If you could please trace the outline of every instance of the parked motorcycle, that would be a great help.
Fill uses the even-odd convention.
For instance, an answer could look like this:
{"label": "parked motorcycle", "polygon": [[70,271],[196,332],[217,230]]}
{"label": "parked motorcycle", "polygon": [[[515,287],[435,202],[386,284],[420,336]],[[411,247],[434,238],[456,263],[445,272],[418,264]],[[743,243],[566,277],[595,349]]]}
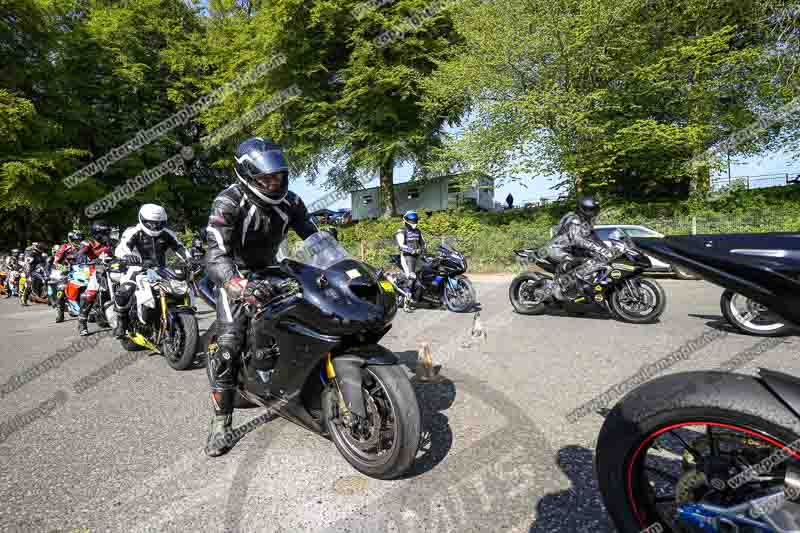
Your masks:
{"label": "parked motorcycle", "polygon": [[[189,272],[187,268],[178,268],[160,267],[147,263],[141,267],[131,267],[137,271],[135,278],[136,290],[128,308],[130,329],[127,338],[121,339],[122,347],[130,351],[142,347],[163,355],[171,367],[177,370],[185,370],[193,365],[197,351],[198,335],[198,326],[194,304],[187,280]],[[113,308],[107,307],[107,317],[111,326],[115,327],[117,319],[116,313],[108,311]],[[120,262],[120,267],[124,267],[124,262]]]}
{"label": "parked motorcycle", "polygon": [[[389,331],[397,309],[394,286],[377,271],[351,257],[331,235],[318,232],[304,241],[301,251],[281,261],[280,265],[249,278],[269,279],[279,291],[274,299],[254,299],[245,305],[249,321],[239,378],[239,407],[259,406],[274,409],[276,414],[331,440],[345,459],[358,471],[377,479],[391,479],[403,475],[413,465],[420,441],[421,421],[418,402],[408,377],[393,353],[376,343]],[[213,353],[217,348],[216,322],[209,328],[207,353]]]}
{"label": "parked motorcycle", "polygon": [[[634,533],[659,525],[658,531],[747,532],[800,532],[800,400],[800,378],[760,368],[758,377],[708,371],[673,374],[646,383],[623,398],[609,413],[598,437],[595,467],[603,500],[620,533]],[[671,237],[657,243],[636,242],[646,251],[699,273],[703,278],[742,295],[777,314],[786,324],[800,324],[800,281],[797,270],[799,255],[797,235],[785,234],[682,237]]]}
{"label": "parked motorcycle", "polygon": [[797,330],[792,325],[771,311],[765,306],[737,292],[727,289],[721,295],[720,304],[721,311],[728,322],[742,332],[758,336],[777,337],[789,334]]}
{"label": "parked motorcycle", "polygon": [[[422,285],[421,301],[437,306],[444,306],[452,312],[465,312],[470,310],[474,307],[476,300],[476,292],[471,282],[464,274],[467,270],[467,261],[462,254],[444,245],[439,245],[435,256],[423,256],[417,276],[417,282]],[[406,304],[411,298],[412,280],[408,279],[403,272],[400,255],[390,255],[390,263],[402,269],[399,273],[387,273],[386,278],[393,286],[397,294],[398,306],[408,310]]]}
{"label": "parked motorcycle", "polygon": [[642,274],[651,266],[650,259],[638,250],[629,237],[617,229],[608,236],[617,252],[615,259],[595,273],[591,284],[577,279],[574,286],[567,290],[563,290],[556,275],[558,265],[550,261],[544,254],[532,249],[513,251],[526,264],[534,263],[547,273],[524,272],[515,277],[509,289],[509,299],[516,312],[525,315],[541,314],[549,307],[554,306],[584,311],[592,308],[607,311],[619,320],[632,323],[650,323],[656,321],[664,311],[666,304],[666,295],[662,287],[655,280],[643,278]]}

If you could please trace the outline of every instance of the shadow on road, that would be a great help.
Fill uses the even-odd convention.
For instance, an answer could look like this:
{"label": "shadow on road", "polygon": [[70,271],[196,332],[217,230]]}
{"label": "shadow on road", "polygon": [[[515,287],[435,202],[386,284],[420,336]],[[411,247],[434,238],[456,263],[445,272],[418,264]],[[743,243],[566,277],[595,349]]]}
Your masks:
{"label": "shadow on road", "polygon": [[544,496],[538,502],[536,519],[530,528],[529,533],[550,533],[556,531],[588,531],[600,533],[616,533],[612,524],[602,503],[600,494],[594,476],[593,451],[581,446],[573,445],[561,448],[557,454],[556,461],[558,466],[570,480],[572,485],[568,490]]}
{"label": "shadow on road", "polygon": [[[422,436],[420,444],[420,452],[412,469],[403,478],[411,478],[425,473],[436,467],[448,454],[453,444],[453,436],[448,417],[443,413],[453,405],[456,397],[456,388],[454,382],[442,375],[440,381],[433,383],[425,383],[412,378],[412,383],[419,404],[422,421]],[[395,353],[401,363],[409,369],[412,373],[416,373],[418,354],[415,350]]]}

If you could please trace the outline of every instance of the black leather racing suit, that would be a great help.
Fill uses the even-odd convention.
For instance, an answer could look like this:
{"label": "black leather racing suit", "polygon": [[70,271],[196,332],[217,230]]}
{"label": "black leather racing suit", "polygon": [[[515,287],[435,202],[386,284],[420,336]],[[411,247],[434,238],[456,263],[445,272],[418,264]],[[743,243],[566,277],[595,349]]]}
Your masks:
{"label": "black leather racing suit", "polygon": [[45,281],[38,276],[34,276],[37,267],[44,264],[44,259],[42,256],[42,251],[32,246],[28,246],[24,252],[24,263],[21,267],[25,270],[27,287],[23,299],[23,303],[27,303],[29,297],[32,292],[39,293],[41,284]]}
{"label": "black leather racing suit", "polygon": [[[137,225],[126,229],[122,235],[114,252],[115,256],[122,259],[130,255],[137,255],[141,258],[143,263],[152,263],[163,267],[166,263],[166,252],[173,249],[187,259],[187,252],[174,233],[167,229],[163,230],[160,235],[153,237],[147,234],[141,226]],[[136,289],[136,285],[133,272],[129,271],[125,276],[115,294],[115,309],[120,320],[125,323],[129,315],[128,311],[132,302],[131,298]]]}
{"label": "black leather racing suit", "polygon": [[550,259],[559,265],[558,272],[562,287],[567,288],[575,284],[576,278],[587,281],[590,275],[608,263],[615,255],[613,251],[597,238],[593,231],[593,225],[590,221],[571,211],[560,220],[558,232],[548,245],[547,251]]}
{"label": "black leather racing suit", "polygon": [[218,335],[217,341],[218,349],[207,358],[207,369],[216,415],[228,415],[233,412],[241,350],[247,325],[247,319],[242,304],[234,301],[229,296],[224,285],[235,277],[245,277],[248,272],[256,274],[262,270],[277,263],[276,254],[290,227],[304,240],[318,231],[303,202],[296,194],[289,192],[281,203],[273,206],[253,203],[239,184],[234,184],[220,193],[213,202],[207,230],[207,241],[206,272],[215,286]]}

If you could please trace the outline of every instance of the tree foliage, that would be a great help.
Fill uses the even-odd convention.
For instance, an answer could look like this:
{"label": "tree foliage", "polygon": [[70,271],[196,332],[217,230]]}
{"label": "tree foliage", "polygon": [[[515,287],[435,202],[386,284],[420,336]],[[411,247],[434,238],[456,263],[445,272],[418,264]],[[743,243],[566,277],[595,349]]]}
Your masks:
{"label": "tree foliage", "polygon": [[[522,171],[563,176],[565,183],[589,191],[620,191],[643,194],[666,191],[688,194],[690,189],[707,187],[709,172],[717,167],[720,159],[707,151],[736,131],[751,124],[768,109],[775,109],[797,95],[794,84],[796,62],[789,52],[797,47],[793,25],[796,15],[782,2],[745,0],[560,0],[553,2],[523,0],[465,1],[454,19],[457,31],[465,38],[459,52],[440,64],[428,87],[427,107],[433,112],[455,96],[470,100],[470,127],[437,152],[440,167],[449,167],[453,162],[503,179]],[[765,148],[769,138],[785,124],[778,122],[731,147],[732,154],[753,154]]]}

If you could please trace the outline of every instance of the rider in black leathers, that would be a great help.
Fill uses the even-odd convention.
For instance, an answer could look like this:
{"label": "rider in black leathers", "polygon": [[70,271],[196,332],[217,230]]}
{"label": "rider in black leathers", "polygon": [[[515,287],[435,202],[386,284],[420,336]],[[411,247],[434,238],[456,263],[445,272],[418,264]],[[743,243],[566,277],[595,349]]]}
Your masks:
{"label": "rider in black leathers", "polygon": [[[127,228],[120,238],[119,242],[114,252],[115,256],[122,259],[130,266],[136,266],[149,263],[159,266],[166,266],[166,252],[172,250],[188,260],[189,254],[179,240],[175,233],[166,228],[167,222],[167,213],[163,207],[153,204],[144,204],[139,210],[139,225]],[[115,338],[124,338],[128,327],[129,313],[129,308],[132,303],[131,299],[136,288],[135,280],[136,272],[129,269],[128,273],[123,277],[114,297],[117,323],[114,333]]]}
{"label": "rider in black leathers", "polygon": [[207,369],[215,415],[212,421],[206,448],[207,455],[214,457],[227,453],[232,446],[230,429],[236,394],[238,369],[241,363],[240,356],[247,324],[247,320],[241,300],[247,286],[248,293],[257,289],[266,294],[272,294],[273,290],[266,280],[248,282],[245,278],[248,272],[258,275],[259,271],[277,263],[276,254],[290,227],[304,240],[318,231],[302,200],[288,189],[289,167],[281,148],[260,138],[250,138],[238,146],[235,157],[235,171],[238,181],[220,193],[213,202],[207,230],[207,246],[206,268],[209,277],[215,286],[218,334],[217,343],[218,349],[208,356]]}
{"label": "rider in black leathers", "polygon": [[43,265],[45,261],[45,257],[43,255],[45,251],[45,247],[39,242],[35,242],[24,250],[24,262],[23,267],[26,274],[27,283],[31,288],[27,288],[23,294],[22,305],[27,306],[30,295],[33,292],[39,293],[40,285],[45,281],[33,275],[34,272],[39,265]]}
{"label": "rider in black leathers", "polygon": [[568,213],[560,220],[558,232],[548,245],[547,250],[550,260],[558,264],[557,277],[562,291],[566,291],[574,287],[578,279],[591,283],[591,275],[604,266],[614,257],[614,252],[595,236],[593,230],[594,222],[600,211],[600,205],[591,197],[585,197],[578,198],[576,211]]}

